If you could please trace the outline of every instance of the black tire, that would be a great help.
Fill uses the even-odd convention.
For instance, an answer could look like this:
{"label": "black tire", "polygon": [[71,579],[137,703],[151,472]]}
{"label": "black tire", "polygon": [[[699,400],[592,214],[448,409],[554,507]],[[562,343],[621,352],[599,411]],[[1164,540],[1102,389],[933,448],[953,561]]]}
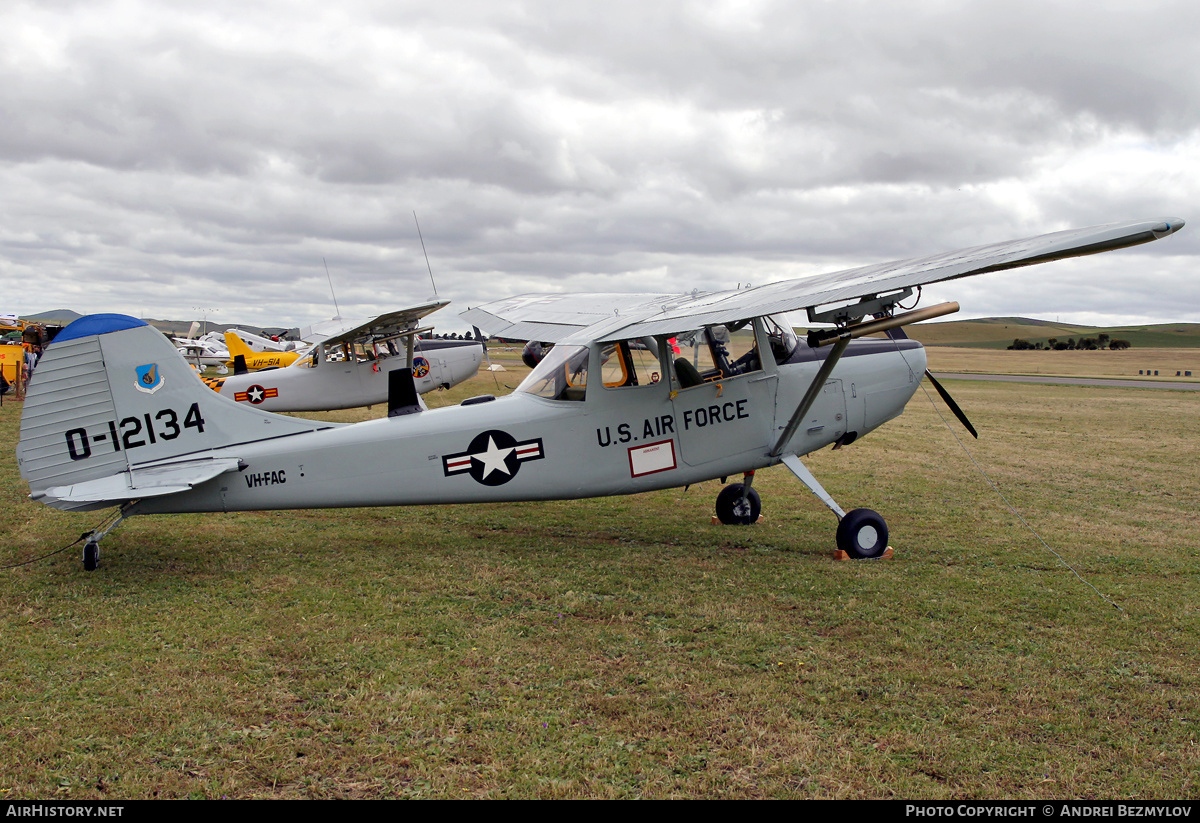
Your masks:
{"label": "black tire", "polygon": [[751,486],[743,502],[743,484],[739,483],[727,485],[719,494],[716,501],[716,514],[721,523],[728,525],[748,525],[756,523],[761,511],[761,503],[759,494]]}
{"label": "black tire", "polygon": [[854,558],[864,559],[880,557],[888,546],[888,528],[882,516],[870,509],[855,509],[846,514],[840,522],[837,531],[837,547]]}
{"label": "black tire", "polygon": [[93,571],[97,569],[99,558],[99,543],[89,540],[85,545],[83,555],[83,563],[85,571]]}

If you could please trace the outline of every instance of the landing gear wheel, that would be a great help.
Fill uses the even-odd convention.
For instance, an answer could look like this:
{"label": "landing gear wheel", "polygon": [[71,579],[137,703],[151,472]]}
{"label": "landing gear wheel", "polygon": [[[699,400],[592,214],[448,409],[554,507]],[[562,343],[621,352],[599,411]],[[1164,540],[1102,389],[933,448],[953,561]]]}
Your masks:
{"label": "landing gear wheel", "polygon": [[99,542],[89,539],[85,544],[83,555],[83,562],[85,571],[94,571],[98,567],[99,559]]}
{"label": "landing gear wheel", "polygon": [[726,486],[719,494],[716,501],[716,514],[721,523],[728,525],[749,525],[757,522],[761,511],[761,503],[759,494],[751,487],[743,500],[743,491],[744,485],[739,482]]}
{"label": "landing gear wheel", "polygon": [[855,509],[846,514],[840,521],[837,531],[837,547],[852,557],[860,559],[876,558],[883,554],[888,544],[888,528],[882,516],[870,509]]}

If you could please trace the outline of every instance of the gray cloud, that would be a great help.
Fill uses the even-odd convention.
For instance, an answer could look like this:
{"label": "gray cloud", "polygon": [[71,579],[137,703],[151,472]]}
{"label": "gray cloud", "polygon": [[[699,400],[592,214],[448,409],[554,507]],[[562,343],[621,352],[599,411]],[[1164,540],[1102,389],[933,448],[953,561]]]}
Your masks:
{"label": "gray cloud", "polygon": [[[331,313],[325,258],[345,312],[367,313],[426,296],[429,282],[412,218],[418,212],[441,292],[463,306],[517,291],[714,289],[826,271],[1079,225],[1170,214],[1186,217],[1197,198],[1198,75],[1191,40],[1200,11],[1183,2],[1144,3],[1135,13],[1114,3],[1005,4],[736,2],[635,4],[493,3],[209,3],[201,9],[160,4],[58,2],[7,6],[0,17],[0,271],[12,309],[28,312],[60,306],[186,317],[198,305],[264,324],[305,324]],[[1088,261],[1037,272],[1037,284],[1064,283],[1039,293],[1012,288],[1022,273],[957,283],[951,287],[971,314],[1045,314],[1200,320],[1186,274],[1197,250],[1189,229],[1158,247]],[[1164,288],[1143,290],[1147,270]]]}

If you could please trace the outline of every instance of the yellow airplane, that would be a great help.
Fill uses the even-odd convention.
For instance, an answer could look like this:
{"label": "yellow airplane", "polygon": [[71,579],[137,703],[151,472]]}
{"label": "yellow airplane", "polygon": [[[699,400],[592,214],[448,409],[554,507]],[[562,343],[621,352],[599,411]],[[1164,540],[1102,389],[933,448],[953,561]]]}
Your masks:
{"label": "yellow airplane", "polygon": [[[230,358],[228,365],[234,368],[235,374],[270,368],[284,367],[295,361],[300,355],[300,351],[289,351],[283,352],[275,351],[257,352],[253,350],[237,335],[227,330],[225,338]],[[240,366],[237,361],[238,356],[242,358],[243,362]]]}

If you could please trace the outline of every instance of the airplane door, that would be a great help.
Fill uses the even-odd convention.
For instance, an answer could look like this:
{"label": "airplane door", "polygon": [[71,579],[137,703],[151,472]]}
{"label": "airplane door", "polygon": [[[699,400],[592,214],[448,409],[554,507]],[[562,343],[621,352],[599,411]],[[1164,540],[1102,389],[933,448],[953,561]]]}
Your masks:
{"label": "airplane door", "polygon": [[698,466],[711,461],[745,452],[764,453],[772,430],[778,374],[759,371],[750,374],[737,376],[680,390],[672,402],[682,461],[691,466]]}

